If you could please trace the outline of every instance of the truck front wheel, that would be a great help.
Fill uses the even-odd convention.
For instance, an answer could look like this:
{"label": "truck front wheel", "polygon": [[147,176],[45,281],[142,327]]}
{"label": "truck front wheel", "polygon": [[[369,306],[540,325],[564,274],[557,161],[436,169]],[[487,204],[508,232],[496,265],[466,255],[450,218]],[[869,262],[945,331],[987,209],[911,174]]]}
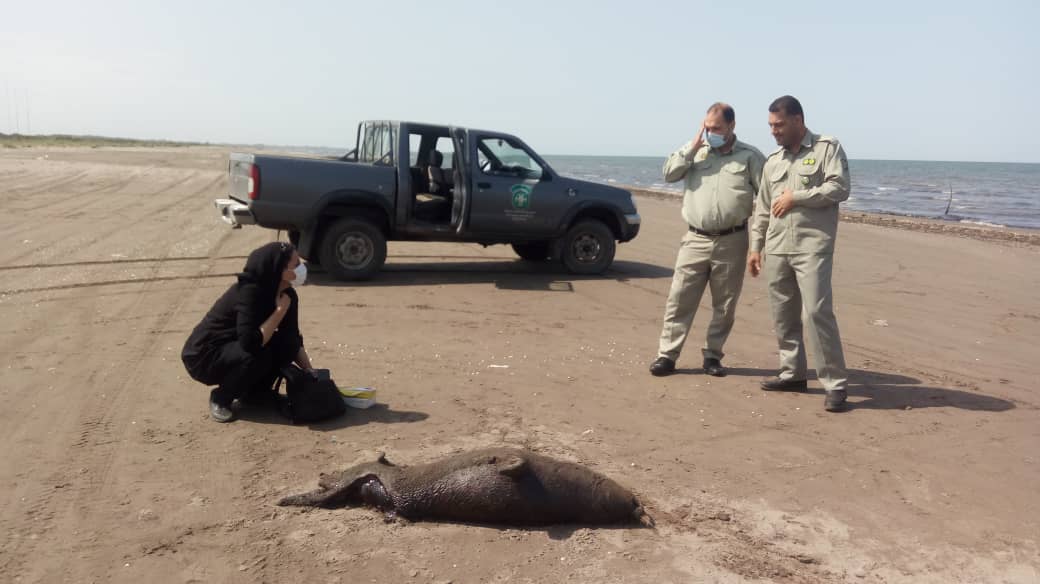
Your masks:
{"label": "truck front wheel", "polygon": [[601,274],[609,268],[613,261],[616,249],[616,244],[612,231],[601,221],[589,219],[578,222],[569,229],[563,238],[560,253],[563,264],[568,271],[575,274],[586,275]]}
{"label": "truck front wheel", "polygon": [[338,280],[353,281],[369,279],[380,270],[385,261],[387,250],[386,238],[381,230],[370,222],[362,219],[345,218],[338,221],[327,229],[321,241],[319,257],[321,265]]}

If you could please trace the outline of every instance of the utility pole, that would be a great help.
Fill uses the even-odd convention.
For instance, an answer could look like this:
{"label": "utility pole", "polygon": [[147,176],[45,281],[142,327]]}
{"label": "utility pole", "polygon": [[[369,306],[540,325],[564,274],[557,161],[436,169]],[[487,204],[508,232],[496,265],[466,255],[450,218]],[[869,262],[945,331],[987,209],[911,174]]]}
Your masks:
{"label": "utility pole", "polygon": [[10,81],[5,81],[4,84],[5,93],[7,98],[3,105],[4,113],[7,113],[7,133],[11,134],[15,132],[15,102],[10,101]]}

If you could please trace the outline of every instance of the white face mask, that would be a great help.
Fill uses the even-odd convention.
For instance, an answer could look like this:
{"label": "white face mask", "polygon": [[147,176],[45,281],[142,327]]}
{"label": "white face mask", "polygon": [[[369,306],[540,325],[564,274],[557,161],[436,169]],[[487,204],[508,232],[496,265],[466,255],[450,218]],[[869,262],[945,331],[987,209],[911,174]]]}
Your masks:
{"label": "white face mask", "polygon": [[290,282],[294,286],[301,286],[305,283],[307,275],[307,270],[306,265],[302,262],[294,269],[295,279]]}
{"label": "white face mask", "polygon": [[716,134],[705,130],[705,140],[711,148],[719,148],[725,144],[727,139],[725,135],[721,134]]}

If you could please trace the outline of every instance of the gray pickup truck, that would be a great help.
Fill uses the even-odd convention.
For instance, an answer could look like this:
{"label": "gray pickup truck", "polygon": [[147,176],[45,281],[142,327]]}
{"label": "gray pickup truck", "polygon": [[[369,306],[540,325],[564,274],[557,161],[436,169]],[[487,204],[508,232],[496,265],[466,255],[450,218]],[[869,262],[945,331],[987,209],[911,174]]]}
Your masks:
{"label": "gray pickup truck", "polygon": [[385,263],[388,240],[472,242],[485,245],[510,244],[522,259],[532,261],[559,260],[573,274],[600,274],[613,262],[617,242],[633,240],[640,228],[640,217],[631,193],[619,188],[559,176],[543,159],[517,137],[501,133],[447,126],[391,121],[370,121],[359,124],[356,149],[339,158],[314,158],[232,153],[229,161],[230,197],[214,201],[223,219],[235,227],[253,224],[268,228],[286,230],[302,256],[341,280],[360,280],[372,277]]}

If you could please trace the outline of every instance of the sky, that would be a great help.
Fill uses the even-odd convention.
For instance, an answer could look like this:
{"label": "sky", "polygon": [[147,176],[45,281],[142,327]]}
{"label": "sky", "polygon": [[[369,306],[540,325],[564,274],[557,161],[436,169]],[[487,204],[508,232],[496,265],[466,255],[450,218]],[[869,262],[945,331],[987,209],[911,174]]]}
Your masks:
{"label": "sky", "polygon": [[1040,162],[1040,3],[1034,0],[973,2],[803,1],[790,2],[614,1],[367,1],[88,2],[0,0],[0,132],[62,133],[246,144],[353,146],[357,122],[368,119],[400,119],[483,128],[516,134],[541,154],[664,156],[694,136],[707,107],[717,100],[731,103],[737,114],[737,136],[767,152],[776,148],[767,128],[768,103],[787,93],[801,100],[810,130],[838,137],[851,158]]}

